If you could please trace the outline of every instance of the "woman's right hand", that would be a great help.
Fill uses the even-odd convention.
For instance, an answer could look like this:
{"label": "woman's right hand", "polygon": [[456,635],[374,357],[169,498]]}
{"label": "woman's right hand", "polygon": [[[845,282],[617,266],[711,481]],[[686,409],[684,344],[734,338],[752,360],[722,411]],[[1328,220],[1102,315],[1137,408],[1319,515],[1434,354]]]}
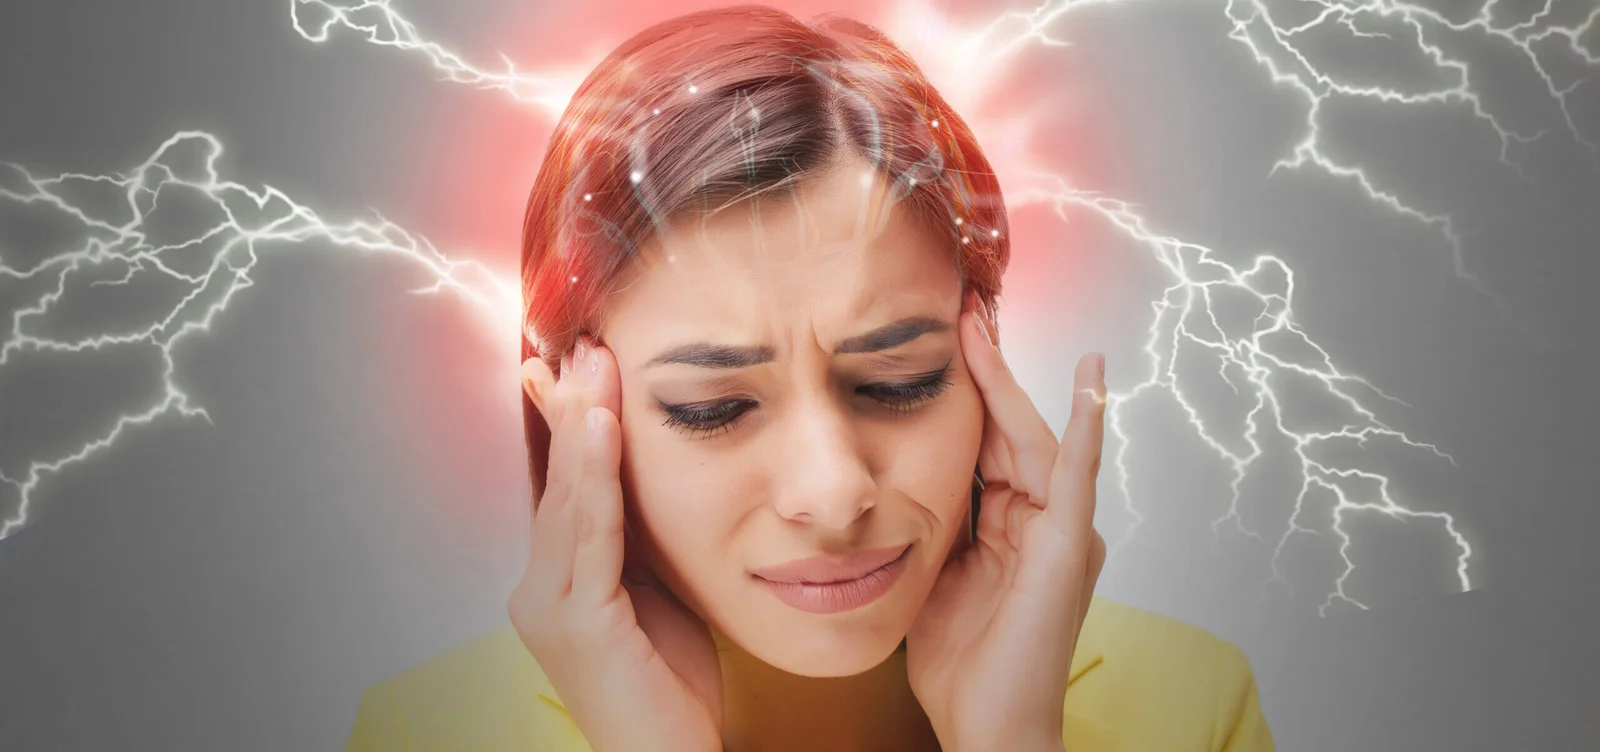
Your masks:
{"label": "woman's right hand", "polygon": [[719,661],[711,634],[703,621],[651,576],[642,561],[628,560],[628,576],[624,576],[626,539],[621,485],[620,374],[610,350],[581,340],[574,354],[562,360],[563,377],[558,381],[536,357],[523,366],[524,387],[551,429],[551,441],[544,493],[534,505],[529,565],[507,604],[509,615],[521,639],[540,666],[593,749],[602,752],[654,749],[721,750],[723,695]]}

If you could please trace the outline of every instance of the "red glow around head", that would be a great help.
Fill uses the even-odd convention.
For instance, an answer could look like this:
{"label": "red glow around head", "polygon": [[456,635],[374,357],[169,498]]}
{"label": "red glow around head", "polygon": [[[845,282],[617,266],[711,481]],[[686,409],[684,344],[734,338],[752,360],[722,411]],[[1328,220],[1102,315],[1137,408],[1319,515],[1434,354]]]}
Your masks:
{"label": "red glow around head", "polygon": [[[999,179],[1011,218],[1008,233],[1012,251],[1003,291],[1002,316],[1079,316],[1104,272],[1048,207],[1017,200],[1046,168],[1073,184],[1099,184],[1094,113],[1099,97],[1087,72],[1072,67],[1070,54],[1024,44],[1007,57],[993,54],[1014,27],[989,25],[998,14],[913,2],[877,5],[821,1],[776,4],[804,21],[829,11],[879,27],[907,51],[972,130]],[[556,114],[542,104],[520,101],[505,91],[475,91],[465,86],[440,84],[440,107],[429,110],[414,126],[427,135],[410,142],[434,145],[412,157],[418,190],[425,195],[417,226],[450,255],[469,255],[503,272],[514,290],[525,205],[553,130]],[[440,329],[427,339],[440,356],[435,372],[403,375],[399,392],[427,403],[410,405],[404,429],[417,435],[417,452],[429,454],[431,467],[493,477],[493,483],[449,483],[447,517],[462,521],[469,537],[485,535],[526,514],[525,508],[492,496],[458,492],[523,483],[524,471],[507,460],[523,451],[516,445],[515,372],[520,355],[512,347],[519,323],[509,318],[503,326]],[[583,3],[525,4],[510,16],[483,20],[495,32],[472,39],[474,45],[493,45],[474,55],[438,39],[484,69],[505,70],[492,53],[504,53],[522,73],[580,79],[622,41],[655,24],[690,12],[726,6],[724,2],[642,2],[638,0],[591,0]],[[504,414],[505,420],[483,421],[489,414]]]}

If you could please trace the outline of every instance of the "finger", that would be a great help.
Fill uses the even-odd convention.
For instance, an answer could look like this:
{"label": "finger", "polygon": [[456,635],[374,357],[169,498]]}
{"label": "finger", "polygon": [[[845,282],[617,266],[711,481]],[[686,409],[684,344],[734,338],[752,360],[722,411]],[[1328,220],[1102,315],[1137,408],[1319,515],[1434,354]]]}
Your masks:
{"label": "finger", "polygon": [[1013,505],[1013,498],[1018,492],[1003,488],[985,489],[981,497],[977,526],[977,537],[979,541],[984,542],[999,549],[1008,538],[1008,521],[1010,509]]}
{"label": "finger", "polygon": [[[604,403],[620,407],[619,380],[616,376],[615,361],[604,348],[598,348],[590,337],[580,336],[572,352],[562,360],[562,376],[557,385],[556,411],[561,415],[560,439],[553,444],[551,462],[553,479],[559,471],[561,492],[550,498],[550,523],[546,527],[549,534],[542,540],[552,563],[547,564],[558,577],[564,577],[559,592],[570,595],[579,541],[593,532],[596,518],[585,495],[594,491],[587,481],[589,474],[586,463],[588,432],[586,417],[590,408]],[[613,480],[618,476],[614,468],[610,473]],[[602,518],[601,524],[610,525]],[[602,509],[602,517],[608,513]]]}
{"label": "finger", "polygon": [[[1011,458],[1011,450],[989,409],[984,410],[984,422],[979,459],[979,468],[988,482],[1011,486],[1017,476]],[[969,289],[965,297],[963,312],[976,311],[980,337],[986,335],[989,342],[997,341],[998,333],[980,297],[975,290]]]}
{"label": "finger", "polygon": [[620,427],[611,411],[603,407],[593,406],[586,411],[584,444],[582,462],[583,474],[574,506],[577,519],[571,595],[574,601],[594,605],[601,605],[614,596],[619,585],[623,563],[623,514],[619,473],[620,455]]}
{"label": "finger", "polygon": [[988,483],[1003,483],[1009,487],[1016,477],[1011,457],[1011,450],[994,418],[985,409],[984,426],[980,446],[979,469]]}
{"label": "finger", "polygon": [[573,553],[576,543],[576,518],[571,512],[582,468],[574,468],[574,458],[581,458],[583,442],[582,410],[574,408],[581,397],[575,379],[571,379],[571,355],[561,358],[561,372],[565,375],[543,396],[550,416],[548,420],[552,432],[546,489],[534,513],[532,549],[529,561],[530,576],[545,584],[555,594],[564,594],[570,591]]}
{"label": "finger", "polygon": [[1088,556],[1096,502],[1095,486],[1101,459],[1106,398],[1103,376],[1104,358],[1096,353],[1082,357],[1075,370],[1071,413],[1055,456],[1045,514],[1056,528],[1067,535],[1069,544],[1081,555]]}
{"label": "finger", "polygon": [[653,586],[658,583],[658,578],[650,564],[645,550],[640,541],[639,534],[634,530],[634,526],[627,513],[626,505],[624,501],[623,524],[624,552],[621,578],[625,584]]}
{"label": "finger", "polygon": [[[620,416],[620,382],[615,361],[607,348],[597,346],[592,338],[580,336],[571,356],[564,360],[565,375],[562,380],[567,389],[560,409],[568,423],[570,440],[561,446],[559,459],[575,483],[584,476],[584,438],[586,431],[585,417],[590,407],[605,407],[616,416]],[[579,495],[575,503],[583,503]],[[553,456],[552,462],[559,461]]]}
{"label": "finger", "polygon": [[1078,615],[1078,626],[1081,627],[1087,615],[1106,558],[1107,548],[1103,537],[1095,530],[1092,537],[1088,554],[1088,564],[1080,596],[1080,603]]}
{"label": "finger", "polygon": [[589,360],[583,365],[586,372],[585,381],[589,405],[603,407],[610,411],[620,424],[622,406],[620,376],[620,367],[613,352],[607,347],[590,340],[588,344]]}
{"label": "finger", "polygon": [[1045,499],[1057,442],[1048,424],[1016,380],[998,349],[989,340],[987,331],[979,322],[979,311],[963,314],[961,339],[964,357],[989,413],[1010,451],[1010,460],[1016,477],[998,478],[1040,500]]}
{"label": "finger", "polygon": [[[563,356],[560,362],[560,378],[556,385],[552,406],[561,427],[554,428],[550,464],[552,477],[559,475],[571,484],[581,477],[581,462],[584,430],[583,417],[587,407],[584,391],[586,370],[579,361],[589,353],[587,343],[580,337],[573,351]],[[558,505],[571,494],[556,495],[552,500]]]}

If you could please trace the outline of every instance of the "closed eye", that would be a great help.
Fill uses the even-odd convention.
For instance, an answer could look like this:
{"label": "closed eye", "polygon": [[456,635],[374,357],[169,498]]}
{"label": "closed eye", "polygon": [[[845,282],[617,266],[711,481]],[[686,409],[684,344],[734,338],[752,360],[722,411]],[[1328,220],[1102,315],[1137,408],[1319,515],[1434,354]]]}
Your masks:
{"label": "closed eye", "polygon": [[878,401],[897,415],[908,411],[919,404],[934,399],[943,393],[953,383],[947,378],[951,365],[947,362],[943,368],[918,380],[907,383],[888,383],[864,385],[857,390]]}
{"label": "closed eye", "polygon": [[[658,406],[666,416],[663,425],[694,435],[702,435],[729,431],[759,403],[746,397],[726,400],[701,403],[670,404],[658,400]],[[870,398],[895,415],[903,414],[943,394],[952,384],[948,377],[952,360],[939,370],[908,382],[885,382],[865,384],[857,388],[857,393]]]}
{"label": "closed eye", "polygon": [[690,434],[709,434],[721,430],[730,430],[735,422],[757,403],[753,400],[741,398],[708,403],[672,404],[658,401],[659,406],[667,417],[662,424]]}

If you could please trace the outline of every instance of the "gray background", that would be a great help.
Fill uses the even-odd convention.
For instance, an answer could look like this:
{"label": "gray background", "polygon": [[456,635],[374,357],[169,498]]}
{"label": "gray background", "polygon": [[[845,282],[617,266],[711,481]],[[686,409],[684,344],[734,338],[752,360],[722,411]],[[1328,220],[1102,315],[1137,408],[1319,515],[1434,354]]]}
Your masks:
{"label": "gray background", "polygon": [[[1495,132],[1459,102],[1411,107],[1343,97],[1327,101],[1323,148],[1427,212],[1454,216],[1471,282],[1457,275],[1441,234],[1365,199],[1351,182],[1315,170],[1271,171],[1305,133],[1306,99],[1270,78],[1233,39],[1221,2],[1122,2],[1081,11],[1054,29],[1075,46],[1031,55],[1022,68],[1029,86],[1082,86],[1096,106],[1062,122],[1096,132],[1074,182],[1138,204],[1157,229],[1209,247],[1235,266],[1271,252],[1295,270],[1297,321],[1339,364],[1407,404],[1362,397],[1390,425],[1449,453],[1458,464],[1378,440],[1351,462],[1387,476],[1406,505],[1452,514],[1473,548],[1470,592],[1458,592],[1453,545],[1437,525],[1355,513],[1346,523],[1357,568],[1346,586],[1372,609],[1318,609],[1338,572],[1336,540],[1327,534],[1295,536],[1278,561],[1288,586],[1263,587],[1299,472],[1278,453],[1263,459],[1241,504],[1268,544],[1210,528],[1228,506],[1227,473],[1194,437],[1176,403],[1157,394],[1126,406],[1128,485],[1144,522],[1132,536],[1115,477],[1103,478],[1101,525],[1116,545],[1101,592],[1205,627],[1246,649],[1282,750],[1564,750],[1600,748],[1600,648],[1596,648],[1596,400],[1600,193],[1593,155],[1572,137],[1525,56],[1471,28],[1440,43],[1469,61],[1485,108],[1520,132],[1551,131],[1533,145],[1512,144],[1523,174],[1499,164]],[[209,326],[174,349],[177,383],[211,420],[168,414],[38,483],[27,524],[0,542],[0,746],[9,749],[332,749],[342,744],[364,686],[497,625],[524,554],[525,484],[507,338],[486,333],[479,313],[458,297],[404,294],[430,280],[414,263],[315,238],[263,246],[249,286]],[[294,32],[286,3],[167,0],[136,3],[8,2],[0,12],[0,156],[41,174],[130,170],[177,130],[203,129],[224,142],[223,178],[278,187],[333,221],[386,216],[450,253],[513,269],[518,215],[549,121],[497,94],[441,81],[419,57],[369,44],[348,30],[317,46]],[[1113,391],[1138,383],[1151,300],[1169,283],[1143,247],[1082,212],[1064,227],[1038,207],[1017,207],[1017,244],[1058,253],[1019,253],[1002,319],[1027,387],[1055,426],[1064,419],[1063,369],[1085,348],[1106,348]],[[162,393],[159,349],[119,345],[76,354],[21,347],[0,368],[0,473],[17,480],[32,463],[62,457]],[[400,6],[425,35],[487,64],[502,50],[529,68],[546,59],[518,23],[570,23],[571,10],[479,0]],[[79,292],[31,333],[71,340],[148,321],[173,295],[159,284]],[[1443,80],[1402,47],[1307,37],[1322,66],[1354,81],[1417,89]],[[0,261],[17,270],[82,242],[83,232],[46,208],[0,200]],[[1600,139],[1597,71],[1551,44],[1537,50],[1561,86],[1589,76],[1568,98],[1574,123],[1589,141]],[[0,276],[2,322],[48,289]],[[1307,422],[1341,415],[1314,394],[1285,383],[1283,397]],[[1189,375],[1193,404],[1224,425],[1231,402]],[[1495,18],[1504,26],[1530,17],[1536,6],[1505,2]],[[18,489],[0,482],[0,519],[15,516]],[[166,222],[202,222],[208,215],[175,203]],[[1584,1],[1556,5],[1555,22],[1589,11]]]}

